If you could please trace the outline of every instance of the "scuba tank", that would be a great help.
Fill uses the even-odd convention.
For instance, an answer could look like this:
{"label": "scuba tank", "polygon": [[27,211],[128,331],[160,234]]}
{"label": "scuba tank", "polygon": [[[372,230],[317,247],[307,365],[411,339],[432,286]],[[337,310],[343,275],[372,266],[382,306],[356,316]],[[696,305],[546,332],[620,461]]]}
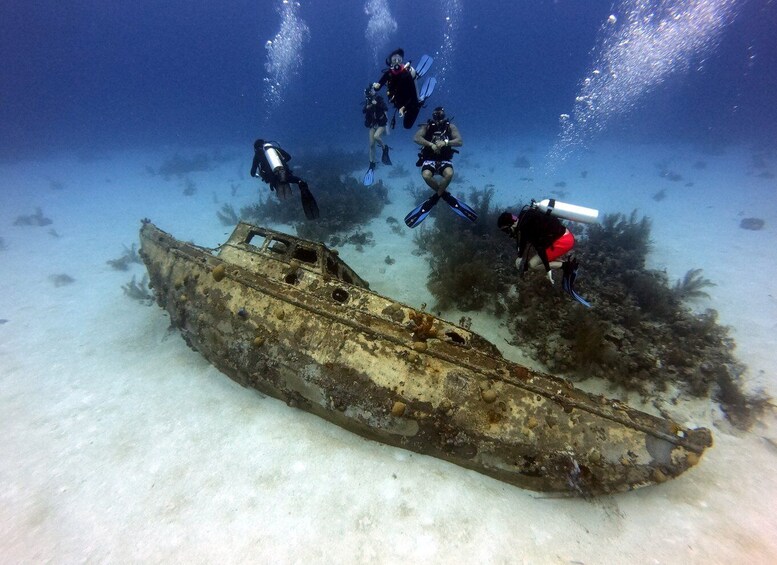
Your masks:
{"label": "scuba tank", "polygon": [[548,215],[579,222],[588,223],[595,223],[598,219],[599,211],[591,208],[560,202],[554,199],[545,199],[539,202],[532,200],[531,206]]}
{"label": "scuba tank", "polygon": [[274,171],[278,168],[284,168],[284,163],[279,152],[277,143],[273,142],[266,142],[262,147],[263,151],[265,155],[271,170]]}

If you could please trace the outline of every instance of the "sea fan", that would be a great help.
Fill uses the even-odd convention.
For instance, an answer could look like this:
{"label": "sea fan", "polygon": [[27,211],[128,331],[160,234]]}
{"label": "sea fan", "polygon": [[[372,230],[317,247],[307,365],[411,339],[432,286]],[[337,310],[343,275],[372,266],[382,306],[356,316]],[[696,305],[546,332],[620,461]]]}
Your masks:
{"label": "sea fan", "polygon": [[673,288],[673,292],[678,299],[682,301],[693,300],[703,298],[710,298],[709,294],[700,289],[717,286],[708,279],[701,276],[702,269],[689,269],[682,280],[678,280]]}

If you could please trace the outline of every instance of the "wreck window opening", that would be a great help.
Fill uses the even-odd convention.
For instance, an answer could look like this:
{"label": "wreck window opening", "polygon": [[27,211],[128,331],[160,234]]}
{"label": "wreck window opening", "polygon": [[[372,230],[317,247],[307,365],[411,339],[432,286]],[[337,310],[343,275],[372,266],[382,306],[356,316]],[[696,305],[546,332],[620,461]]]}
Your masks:
{"label": "wreck window opening", "polygon": [[[251,230],[246,237],[245,242],[247,245],[251,245],[260,249],[264,244],[267,234],[264,232],[256,230]],[[254,238],[261,238],[261,242],[254,243]]]}
{"label": "wreck window opening", "polygon": [[332,293],[332,298],[336,301],[341,303],[345,303],[349,297],[349,293],[345,290],[341,288],[336,288]]}
{"label": "wreck window opening", "polygon": [[290,242],[278,239],[273,239],[269,244],[267,248],[268,250],[278,254],[286,254],[290,246]]}
{"label": "wreck window opening", "polygon": [[291,272],[286,275],[284,279],[286,283],[293,285],[295,285],[299,283],[300,279],[296,272]]}
{"label": "wreck window opening", "polygon": [[445,333],[446,336],[453,342],[457,344],[462,344],[462,345],[466,343],[466,340],[461,336],[458,333],[451,331]]}
{"label": "wreck window opening", "polygon": [[312,264],[316,264],[318,260],[318,255],[316,249],[310,249],[302,247],[298,247],[293,251],[292,257],[306,263]]}

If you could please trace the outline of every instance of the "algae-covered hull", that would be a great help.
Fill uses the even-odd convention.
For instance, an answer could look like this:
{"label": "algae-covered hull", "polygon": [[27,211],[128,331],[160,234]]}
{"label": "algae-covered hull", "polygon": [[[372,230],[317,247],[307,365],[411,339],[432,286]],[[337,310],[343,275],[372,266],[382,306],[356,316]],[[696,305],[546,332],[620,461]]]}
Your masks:
{"label": "algae-covered hull", "polygon": [[324,245],[241,222],[218,253],[180,241],[145,220],[141,230],[141,251],[156,298],[189,345],[233,379],[373,440],[434,456],[528,489],[582,495],[621,491],[664,481],[695,465],[712,440],[708,429],[686,429],[672,421],[643,413],[616,401],[584,393],[563,380],[505,360],[493,345],[474,333],[370,291],[367,283]]}

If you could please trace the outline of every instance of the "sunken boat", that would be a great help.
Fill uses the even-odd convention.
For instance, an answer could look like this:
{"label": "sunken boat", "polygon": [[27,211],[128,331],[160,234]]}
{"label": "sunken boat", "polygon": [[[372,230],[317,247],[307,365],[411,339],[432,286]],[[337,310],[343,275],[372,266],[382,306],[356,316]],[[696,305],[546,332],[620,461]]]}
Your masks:
{"label": "sunken boat", "polygon": [[530,490],[584,496],[624,491],[666,481],[694,466],[713,441],[707,428],[688,429],[674,421],[641,412],[621,402],[581,391],[565,380],[506,360],[493,344],[475,333],[375,292],[336,253],[323,244],[241,222],[226,242],[214,250],[183,242],[145,220],[140,231],[141,251],[155,296],[187,343],[232,379],[367,438],[445,460]]}

